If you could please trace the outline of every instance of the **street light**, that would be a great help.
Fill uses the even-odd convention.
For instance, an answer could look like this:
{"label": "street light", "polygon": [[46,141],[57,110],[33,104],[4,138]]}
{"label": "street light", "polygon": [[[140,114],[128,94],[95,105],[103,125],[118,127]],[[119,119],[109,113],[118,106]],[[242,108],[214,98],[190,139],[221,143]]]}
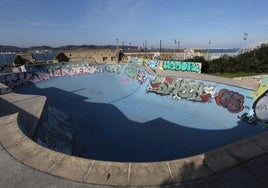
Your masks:
{"label": "street light", "polygon": [[174,45],[175,43],[174,52],[174,60],[175,58],[175,53],[177,41],[178,40],[174,39]]}
{"label": "street light", "polygon": [[174,40],[175,47],[174,50],[174,55],[175,57],[176,44],[178,44],[178,51],[179,53],[180,44],[181,42],[175,39]]}
{"label": "street light", "polygon": [[245,41],[245,45],[246,47],[247,36],[248,38],[248,33],[244,33],[244,35],[243,40]]}
{"label": "street light", "polygon": [[246,51],[247,41],[248,33],[244,33],[244,35],[243,39],[245,42],[244,52],[243,53],[247,52]]}
{"label": "street light", "polygon": [[209,58],[209,49],[211,44],[211,40],[209,40],[207,52],[207,61]]}
{"label": "street light", "polygon": [[[174,43],[175,45],[178,44],[178,50],[179,52],[180,44],[181,42],[175,39],[174,38]],[[174,50],[175,52],[176,47],[176,45]]]}
{"label": "street light", "polygon": [[118,47],[119,40],[118,37],[117,39],[116,37],[116,45],[118,49],[119,45]]}

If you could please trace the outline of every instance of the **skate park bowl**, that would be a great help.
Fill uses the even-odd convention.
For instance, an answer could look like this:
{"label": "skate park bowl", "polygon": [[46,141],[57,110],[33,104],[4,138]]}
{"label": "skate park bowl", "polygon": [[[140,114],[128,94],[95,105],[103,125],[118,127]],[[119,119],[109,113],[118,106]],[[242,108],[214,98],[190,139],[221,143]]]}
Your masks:
{"label": "skate park bowl", "polygon": [[265,105],[267,101],[266,79],[260,79],[261,84],[257,84],[193,73],[180,74],[169,71],[160,71],[156,73],[147,68],[131,64],[122,64],[89,66],[82,63],[70,63],[68,68],[65,64],[58,65],[54,70],[50,67],[28,67],[27,72],[2,76],[1,82],[13,90],[1,96],[2,106],[4,113],[1,117],[1,133],[0,138],[2,146],[14,157],[26,165],[50,174],[80,182],[103,185],[133,186],[164,185],[190,181],[210,176],[242,163],[267,152],[267,109]]}

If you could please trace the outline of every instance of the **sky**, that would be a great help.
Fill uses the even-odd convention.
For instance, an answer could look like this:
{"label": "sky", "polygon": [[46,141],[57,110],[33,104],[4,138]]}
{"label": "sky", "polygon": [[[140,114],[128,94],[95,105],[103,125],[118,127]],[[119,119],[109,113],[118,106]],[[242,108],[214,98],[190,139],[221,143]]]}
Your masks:
{"label": "sky", "polygon": [[[146,43],[148,48],[153,47],[158,49],[161,39],[163,48],[174,48],[178,47],[183,48],[238,48],[250,44],[263,41],[268,41],[268,0],[0,0],[0,45],[13,45],[21,47],[26,47],[42,45],[48,45],[54,47],[69,45],[81,45],[85,44],[102,45],[117,45],[117,39],[119,45],[130,45],[141,46]],[[243,39],[244,33],[248,33],[247,40]],[[180,42],[180,46],[174,43],[175,39]]]}

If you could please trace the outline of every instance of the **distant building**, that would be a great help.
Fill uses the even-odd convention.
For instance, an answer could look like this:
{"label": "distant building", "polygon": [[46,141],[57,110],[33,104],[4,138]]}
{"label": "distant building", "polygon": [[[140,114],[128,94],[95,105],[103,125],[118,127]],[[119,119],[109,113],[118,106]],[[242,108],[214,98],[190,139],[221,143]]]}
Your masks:
{"label": "distant building", "polygon": [[195,50],[193,49],[189,49],[185,48],[183,51],[184,53],[188,53],[191,54],[195,53]]}
{"label": "distant building", "polygon": [[23,52],[24,53],[20,53],[16,54],[16,57],[14,61],[14,66],[18,67],[19,66],[30,64],[39,64],[54,63],[59,62],[55,59],[56,53],[39,53]]}
{"label": "distant building", "polygon": [[65,59],[69,58],[69,61],[74,62],[81,62],[85,61],[89,63],[90,64],[99,64],[114,63],[118,63],[120,60],[120,54],[121,54],[120,50],[116,49],[76,49],[74,50],[65,50],[60,53],[62,58],[63,57],[66,56]]}
{"label": "distant building", "polygon": [[16,54],[16,57],[14,61],[14,65],[17,67],[18,66],[29,64],[31,64],[35,63],[36,60],[35,59],[33,56],[33,54],[29,52],[23,52],[25,53],[20,53]]}

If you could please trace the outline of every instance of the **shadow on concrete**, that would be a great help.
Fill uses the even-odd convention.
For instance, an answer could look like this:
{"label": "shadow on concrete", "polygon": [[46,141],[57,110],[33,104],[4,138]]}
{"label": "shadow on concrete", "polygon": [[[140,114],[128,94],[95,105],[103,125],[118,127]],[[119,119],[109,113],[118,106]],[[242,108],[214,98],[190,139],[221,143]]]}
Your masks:
{"label": "shadow on concrete", "polygon": [[69,92],[52,87],[41,89],[32,84],[32,85],[18,87],[15,92],[23,94],[28,94],[43,95],[47,96],[49,103],[72,116],[77,132],[75,139],[76,145],[74,155],[81,157],[99,160],[109,161],[132,162],[147,162],[173,160],[190,156],[205,152],[211,150],[264,131],[264,130],[241,121],[232,129],[220,130],[207,130],[191,128],[172,123],[164,119],[159,118],[143,123],[136,122],[128,119],[118,108],[111,104],[86,102],[87,98],[76,94],[75,92]]}
{"label": "shadow on concrete", "polygon": [[[170,184],[170,178],[162,182],[162,185],[158,186],[161,188],[190,188],[194,187],[201,188],[235,188],[239,187],[244,188],[263,188],[268,187],[268,154],[255,158],[249,161],[245,161],[244,163],[238,165],[207,177],[203,178],[195,179],[191,181],[187,181],[175,184]],[[200,169],[195,167],[195,163],[188,163],[190,164],[185,164],[181,166],[181,172],[178,177],[174,177],[174,179],[187,179],[191,177],[191,173],[188,169],[193,169],[198,172]],[[204,159],[206,161],[206,153]]]}
{"label": "shadow on concrete", "polygon": [[11,103],[0,97],[0,117],[1,117],[13,114],[18,113],[18,124],[23,133],[30,138],[29,132],[33,132],[32,127],[36,126],[31,124],[33,123],[37,123],[39,120],[38,118],[27,112],[21,108]]}

